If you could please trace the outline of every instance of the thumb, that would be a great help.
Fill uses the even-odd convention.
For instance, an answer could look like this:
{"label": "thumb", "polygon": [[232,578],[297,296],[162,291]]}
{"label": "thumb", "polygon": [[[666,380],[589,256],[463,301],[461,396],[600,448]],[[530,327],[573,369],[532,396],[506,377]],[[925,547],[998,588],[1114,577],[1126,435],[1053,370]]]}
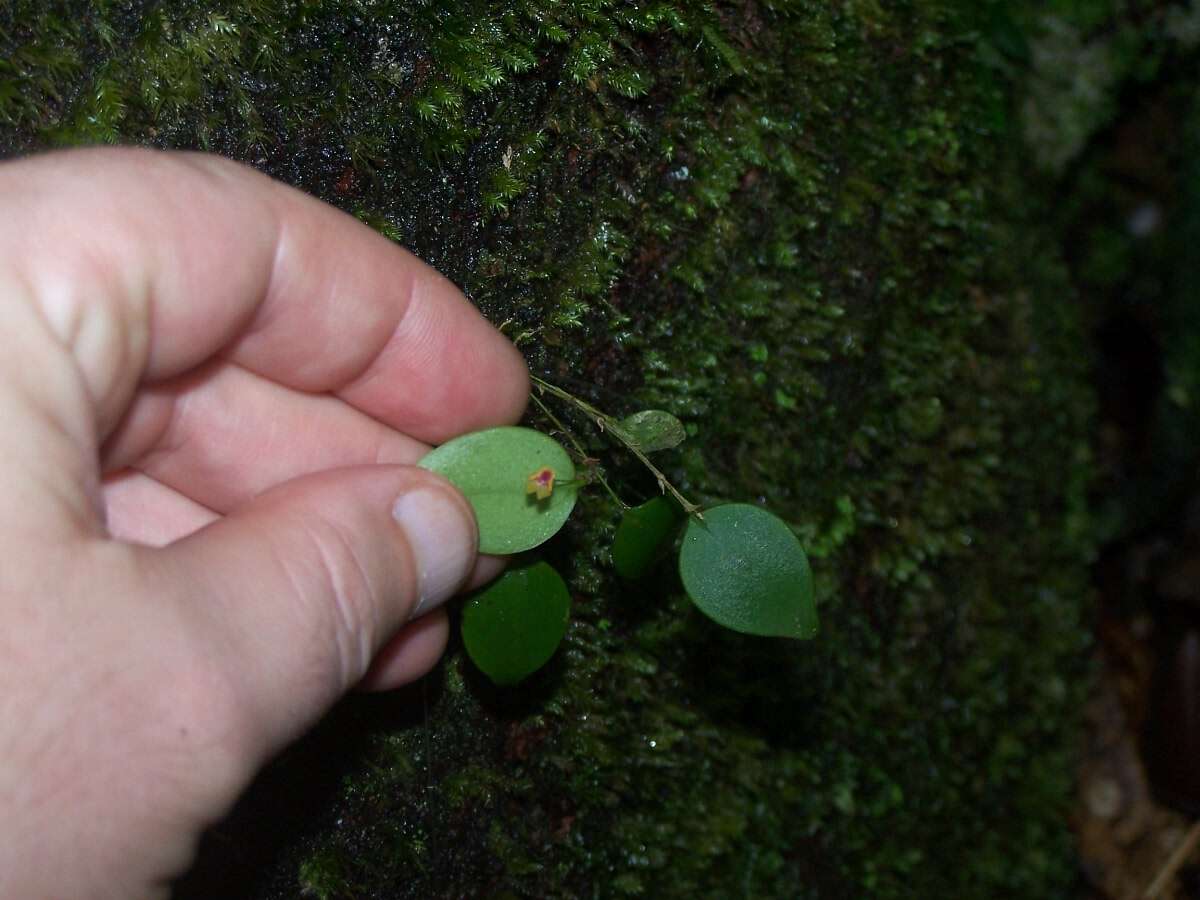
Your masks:
{"label": "thumb", "polygon": [[376,651],[406,622],[439,606],[462,586],[476,561],[477,531],[471,508],[457,490],[435,474],[414,467],[374,466],[328,471],[284,483],[226,517],[159,552],[168,584],[184,585],[200,650],[225,671],[220,681],[235,692],[252,752],[269,754],[298,735],[365,674]]}

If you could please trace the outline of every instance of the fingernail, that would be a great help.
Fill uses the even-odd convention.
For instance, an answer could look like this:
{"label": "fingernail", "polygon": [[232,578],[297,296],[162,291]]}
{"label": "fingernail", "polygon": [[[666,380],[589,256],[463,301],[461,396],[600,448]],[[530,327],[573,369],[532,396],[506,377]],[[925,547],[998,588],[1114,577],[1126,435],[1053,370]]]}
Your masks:
{"label": "fingernail", "polygon": [[463,584],[474,563],[476,538],[474,524],[461,505],[446,493],[435,489],[424,488],[411,491],[398,498],[393,507],[393,516],[405,531],[414,558],[418,587],[418,600],[411,617],[416,618],[446,601]]}

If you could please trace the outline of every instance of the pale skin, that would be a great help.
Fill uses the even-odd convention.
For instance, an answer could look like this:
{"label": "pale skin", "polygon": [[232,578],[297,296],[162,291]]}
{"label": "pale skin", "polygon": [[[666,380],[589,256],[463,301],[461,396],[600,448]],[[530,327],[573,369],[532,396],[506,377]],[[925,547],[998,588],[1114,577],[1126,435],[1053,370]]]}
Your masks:
{"label": "pale skin", "polygon": [[463,588],[495,576],[502,563],[476,554],[476,527],[467,503],[447,482],[413,465],[431,446],[466,431],[517,421],[529,396],[525,362],[446,279],[350,217],[237,164],[209,156],[91,149],[0,163],[0,541],[0,897],[135,898],[167,896],[171,880],[188,866],[201,831],[225,812],[265,761],[297,737],[349,689],[398,687],[425,674],[440,658],[448,634],[443,602]]}

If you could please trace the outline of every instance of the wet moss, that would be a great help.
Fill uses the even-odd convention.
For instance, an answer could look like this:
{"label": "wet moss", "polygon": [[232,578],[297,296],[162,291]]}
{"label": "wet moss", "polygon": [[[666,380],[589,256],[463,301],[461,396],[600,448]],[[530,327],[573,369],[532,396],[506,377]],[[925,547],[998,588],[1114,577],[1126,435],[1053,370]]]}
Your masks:
{"label": "wet moss", "polygon": [[[1036,27],[1031,9],[943,0],[707,3],[524,0],[517,3],[263,0],[235,3],[37,3],[18,0],[0,24],[7,47],[0,73],[0,145],[8,152],[102,140],[209,149],[242,159],[346,209],[447,272],[525,351],[534,369],[618,415],[649,405],[680,415],[694,437],[664,460],[687,494],[760,501],[790,520],[813,554],[824,630],[809,645],[724,634],[688,606],[670,569],[634,586],[617,583],[607,556],[615,505],[599,494],[548,551],[571,580],[575,615],[565,648],[549,668],[516,691],[496,692],[470,671],[457,648],[433,679],[415,725],[381,699],[351,701],[331,719],[339,739],[286,757],[272,776],[302,792],[314,770],[340,773],[299,822],[278,821],[267,803],[244,815],[283,836],[270,850],[183,885],[182,893],[254,896],[383,897],[476,896],[1059,897],[1074,875],[1065,814],[1071,782],[1069,751],[1084,684],[1089,400],[1070,286],[1047,231],[1035,224],[1015,132]],[[605,458],[610,480],[632,502],[655,489],[618,451]],[[1086,30],[1090,10],[1062,9],[1064,21]],[[236,841],[216,841],[216,854],[237,858]]]}

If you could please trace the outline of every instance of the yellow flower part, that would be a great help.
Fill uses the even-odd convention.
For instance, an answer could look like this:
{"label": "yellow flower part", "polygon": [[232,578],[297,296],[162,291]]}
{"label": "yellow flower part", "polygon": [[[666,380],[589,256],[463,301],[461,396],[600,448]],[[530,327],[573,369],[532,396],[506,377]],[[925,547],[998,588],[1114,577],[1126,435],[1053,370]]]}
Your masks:
{"label": "yellow flower part", "polygon": [[555,476],[554,470],[547,466],[543,466],[528,476],[526,484],[525,494],[535,494],[538,500],[543,500],[551,496],[553,492]]}

